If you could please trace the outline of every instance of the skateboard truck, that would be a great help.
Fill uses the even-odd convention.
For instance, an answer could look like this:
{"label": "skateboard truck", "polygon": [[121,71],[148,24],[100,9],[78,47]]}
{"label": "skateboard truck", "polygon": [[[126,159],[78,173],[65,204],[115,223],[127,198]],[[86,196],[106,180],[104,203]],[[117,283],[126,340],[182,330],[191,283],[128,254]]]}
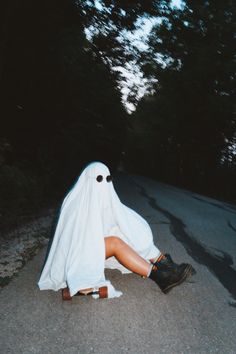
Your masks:
{"label": "skateboard truck", "polygon": [[[99,298],[107,298],[108,296],[108,288],[107,286],[103,286],[103,287],[92,288],[88,289],[84,289],[77,292],[74,296],[80,296],[95,295],[99,295]],[[63,301],[68,301],[72,299],[72,297],[70,294],[69,288],[67,287],[62,289],[62,297]]]}

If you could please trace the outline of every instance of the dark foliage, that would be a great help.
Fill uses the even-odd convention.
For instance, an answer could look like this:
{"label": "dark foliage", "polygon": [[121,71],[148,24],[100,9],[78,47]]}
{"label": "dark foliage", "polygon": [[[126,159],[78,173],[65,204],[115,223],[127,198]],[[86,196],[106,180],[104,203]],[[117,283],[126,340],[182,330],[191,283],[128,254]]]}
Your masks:
{"label": "dark foliage", "polygon": [[[147,76],[154,77],[158,80],[155,89],[155,93],[145,97],[139,104],[136,112],[132,120],[128,150],[135,169],[146,170],[149,175],[154,175],[166,181],[187,187],[219,197],[236,200],[236,190],[235,186],[236,174],[235,154],[233,154],[232,145],[236,136],[236,119],[235,115],[236,89],[236,62],[235,58],[236,36],[236,4],[232,1],[189,1],[185,1],[185,8],[172,10],[168,5],[163,12],[162,22],[153,29],[150,38],[150,51],[144,57],[140,57],[140,61]],[[139,153],[133,149],[134,145],[138,149]]]}
{"label": "dark foliage", "polygon": [[9,4],[1,4],[3,21],[1,46],[3,48],[0,65],[1,80],[0,84],[1,94],[1,104],[0,176],[1,193],[0,212],[3,216],[28,205],[40,205],[44,197],[52,199],[56,195],[62,196],[78,175],[83,165],[92,160],[102,160],[113,169],[119,160],[125,134],[125,111],[121,104],[120,94],[115,87],[115,78],[103,62],[98,53],[85,38],[84,27],[88,19],[83,17],[82,7],[76,7],[73,2],[62,0],[47,0],[36,3],[29,0],[13,1]]}

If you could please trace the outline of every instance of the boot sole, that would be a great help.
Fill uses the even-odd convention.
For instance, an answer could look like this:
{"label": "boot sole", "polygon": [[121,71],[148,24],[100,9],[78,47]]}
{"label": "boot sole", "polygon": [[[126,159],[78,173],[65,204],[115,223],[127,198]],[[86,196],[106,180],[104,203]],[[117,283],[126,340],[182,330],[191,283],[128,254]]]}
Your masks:
{"label": "boot sole", "polygon": [[161,289],[164,294],[166,294],[174,287],[178,285],[179,285],[186,280],[188,276],[191,276],[192,272],[192,266],[190,265],[188,265],[183,273],[181,278],[176,282],[170,285],[164,289]]}
{"label": "boot sole", "polygon": [[187,263],[187,264],[184,265],[188,265],[190,268],[190,276],[194,276],[197,272],[196,271],[192,265]]}
{"label": "boot sole", "polygon": [[196,274],[197,273],[193,266],[191,266],[191,274],[192,276]]}

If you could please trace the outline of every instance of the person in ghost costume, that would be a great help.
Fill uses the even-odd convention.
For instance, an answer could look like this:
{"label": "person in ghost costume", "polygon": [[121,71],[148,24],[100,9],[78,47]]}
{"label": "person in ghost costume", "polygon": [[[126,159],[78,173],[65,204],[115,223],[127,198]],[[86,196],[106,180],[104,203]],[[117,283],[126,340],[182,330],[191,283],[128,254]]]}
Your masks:
{"label": "person in ghost costume", "polygon": [[144,277],[148,277],[156,282],[165,294],[175,286],[183,282],[190,275],[195,271],[190,264],[175,264],[169,255],[165,255],[154,245],[151,228],[144,218],[121,202],[114,188],[108,167],[100,162],[91,162],[82,172],[77,181],[65,198],[62,204],[59,218],[50,250],[38,283],[40,290],[58,290],[68,287],[71,296],[75,295],[78,291],[86,289],[97,288],[104,286],[108,286],[108,297],[119,297],[122,293],[116,290],[105,277],[104,268],[120,269],[123,273],[133,272]]}

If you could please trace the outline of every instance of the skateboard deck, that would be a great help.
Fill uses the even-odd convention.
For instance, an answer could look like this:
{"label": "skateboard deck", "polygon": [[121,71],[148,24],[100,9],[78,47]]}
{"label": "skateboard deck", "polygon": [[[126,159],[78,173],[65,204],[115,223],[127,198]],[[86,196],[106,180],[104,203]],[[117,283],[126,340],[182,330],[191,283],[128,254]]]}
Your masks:
{"label": "skateboard deck", "polygon": [[[108,287],[106,286],[102,286],[104,287],[85,289],[81,290],[77,292],[74,296],[81,296],[94,295],[98,295],[100,299],[101,298],[107,298],[108,296]],[[70,294],[69,288],[67,287],[63,289],[62,290],[62,297],[63,301],[68,301],[72,299],[72,297]]]}

